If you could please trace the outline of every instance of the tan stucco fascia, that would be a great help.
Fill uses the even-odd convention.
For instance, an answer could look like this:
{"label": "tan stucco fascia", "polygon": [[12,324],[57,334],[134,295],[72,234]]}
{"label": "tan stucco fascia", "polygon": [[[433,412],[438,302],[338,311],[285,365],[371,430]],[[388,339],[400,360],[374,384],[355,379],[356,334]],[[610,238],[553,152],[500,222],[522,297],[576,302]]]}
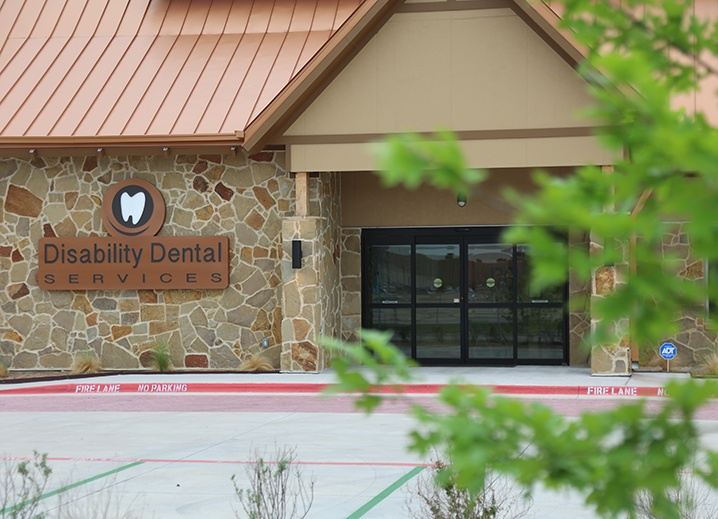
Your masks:
{"label": "tan stucco fascia", "polygon": [[402,0],[367,0],[351,17],[330,41],[280,93],[244,131],[245,140],[243,146],[249,153],[257,152],[271,139],[285,129],[295,121],[303,107],[316,97],[329,82],[369,40],[389,18],[400,4]]}
{"label": "tan stucco fascia", "polygon": [[[601,127],[578,126],[576,127],[503,129],[481,130],[468,130],[451,132],[459,141],[480,140],[525,139],[566,137],[583,137],[594,136]],[[355,134],[296,135],[286,135],[276,141],[284,146],[302,144],[340,144],[363,143],[373,143],[383,141],[391,135],[384,133],[359,133]],[[431,138],[435,136],[435,132],[414,132],[414,134],[424,138]]]}
{"label": "tan stucco fascia", "polygon": [[[557,136],[556,137],[461,140],[459,143],[468,167],[477,168],[521,168],[572,167],[587,164],[603,165],[616,163],[617,157],[602,147],[595,136]],[[287,146],[287,169],[293,171],[340,172],[365,171],[375,171],[378,165],[370,143],[363,142],[324,144],[292,144]]]}

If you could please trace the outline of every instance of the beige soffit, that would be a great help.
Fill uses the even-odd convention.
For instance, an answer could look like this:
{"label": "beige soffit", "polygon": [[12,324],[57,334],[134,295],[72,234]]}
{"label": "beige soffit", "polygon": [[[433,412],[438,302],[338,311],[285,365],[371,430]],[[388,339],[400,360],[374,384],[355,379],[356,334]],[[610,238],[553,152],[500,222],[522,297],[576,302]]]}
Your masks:
{"label": "beige soffit", "polygon": [[[356,34],[351,32],[382,0],[47,0],[5,0],[0,5],[0,149],[178,145],[240,145],[246,129],[290,86],[307,79],[311,82],[318,61],[333,57],[330,51]],[[264,135],[264,131],[255,123],[251,135]]]}

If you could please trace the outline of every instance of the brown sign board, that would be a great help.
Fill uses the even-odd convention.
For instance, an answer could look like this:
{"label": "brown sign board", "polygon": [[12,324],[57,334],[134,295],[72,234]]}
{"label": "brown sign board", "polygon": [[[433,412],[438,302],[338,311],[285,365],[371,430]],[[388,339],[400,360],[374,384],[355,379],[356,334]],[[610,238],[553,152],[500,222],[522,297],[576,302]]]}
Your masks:
{"label": "brown sign board", "polygon": [[40,288],[48,290],[187,289],[225,289],[229,283],[229,241],[228,237],[208,236],[150,236],[145,235],[130,238],[114,237],[74,237],[42,238],[39,242],[39,268],[37,278]]}

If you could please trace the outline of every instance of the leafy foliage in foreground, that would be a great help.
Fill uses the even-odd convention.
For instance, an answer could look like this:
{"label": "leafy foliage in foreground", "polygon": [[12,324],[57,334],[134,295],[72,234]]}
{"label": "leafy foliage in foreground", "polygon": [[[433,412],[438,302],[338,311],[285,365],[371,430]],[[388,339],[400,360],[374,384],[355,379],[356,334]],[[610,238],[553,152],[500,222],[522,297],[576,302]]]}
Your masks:
{"label": "leafy foliage in foreground", "polygon": [[381,174],[382,182],[389,187],[400,185],[413,189],[424,183],[428,184],[440,189],[450,190],[460,196],[467,196],[469,187],[487,177],[485,172],[468,168],[455,136],[450,132],[443,131],[427,138],[412,134],[391,136],[383,143],[374,147]]}
{"label": "leafy foliage in foreground", "polygon": [[[667,497],[678,505],[680,519],[715,519],[718,515],[718,500],[714,488],[706,485],[704,481],[692,472],[683,472],[680,477],[681,481],[680,488],[669,490]],[[652,511],[651,496],[644,492],[639,495],[636,503],[637,515],[640,519],[663,519]]]}
{"label": "leafy foliage in foreground", "polygon": [[693,262],[718,260],[718,133],[703,114],[684,110],[677,98],[695,93],[701,80],[717,73],[703,57],[718,56],[718,24],[697,18],[691,0],[631,0],[623,2],[584,0],[560,0],[565,7],[561,24],[586,50],[586,59],[579,70],[587,82],[596,104],[586,112],[600,124],[599,135],[605,147],[617,158],[611,172],[590,166],[580,168],[574,176],[560,180],[541,173],[535,178],[540,187],[538,195],[528,197],[510,196],[519,208],[516,224],[550,225],[568,232],[591,234],[603,247],[588,251],[570,250],[552,240],[544,228],[515,227],[507,239],[531,244],[535,255],[535,280],[538,286],[564,282],[567,262],[581,279],[588,279],[595,268],[631,262],[635,267],[613,293],[592,304],[592,313],[604,320],[595,342],[607,343],[630,330],[611,330],[619,320],[630,316],[632,341],[639,346],[655,345],[675,335],[679,327],[678,317],[688,311],[701,311],[708,296],[716,300],[718,287],[696,282],[681,258],[662,255],[664,241],[679,225],[687,235]]}
{"label": "leafy foliage in foreground", "polygon": [[[600,320],[593,344],[615,344],[626,337],[639,346],[655,345],[676,335],[680,315],[702,314],[707,298],[718,302],[718,283],[703,284],[702,261],[718,262],[718,133],[702,113],[691,113],[676,102],[678,95],[694,95],[701,80],[718,74],[712,64],[718,56],[718,23],[697,19],[691,0],[556,0],[564,6],[562,24],[586,50],[586,59],[580,69],[596,102],[587,115],[598,121],[600,138],[616,159],[610,170],[587,165],[566,179],[537,173],[538,193],[531,195],[505,194],[517,207],[516,227],[505,237],[509,242],[530,244],[533,269],[532,281],[536,289],[565,282],[568,264],[574,274],[586,281],[598,267],[625,265],[626,276],[613,292],[592,303],[591,316]],[[637,518],[640,514],[667,519],[681,518],[681,472],[688,471],[710,488],[718,490],[718,453],[702,450],[693,418],[698,407],[716,393],[716,385],[695,383],[668,385],[669,397],[654,410],[641,400],[610,411],[584,414],[576,420],[568,420],[545,407],[494,397],[481,388],[450,386],[439,397],[449,412],[435,413],[417,407],[418,428],[412,435],[412,448],[424,454],[436,450],[453,460],[450,470],[457,485],[475,494],[485,487],[486,468],[514,478],[529,491],[538,481],[552,489],[576,489],[602,518]],[[406,137],[389,140],[380,157],[386,183],[415,187],[425,181],[465,194],[482,176],[466,170],[453,145],[444,138],[419,139]],[[357,347],[343,349],[345,362],[337,371],[343,391],[359,390],[358,405],[369,411],[381,403],[371,389],[389,381],[393,361],[403,371],[406,365],[385,336],[372,336]],[[691,258],[664,255],[664,237],[675,232],[677,221],[686,236]],[[590,251],[571,250],[553,238],[555,231],[591,236],[599,245]],[[348,359],[368,364],[359,370]]]}
{"label": "leafy foliage in foreground", "polygon": [[[450,384],[440,393],[439,401],[446,406],[447,412],[437,413],[418,406],[412,407],[419,426],[411,434],[411,449],[425,455],[439,451],[453,461],[446,471],[456,485],[478,496],[486,487],[486,476],[489,472],[508,476],[522,486],[529,495],[538,482],[550,489],[572,489],[581,493],[587,505],[603,518],[639,518],[636,502],[650,503],[650,512],[663,519],[681,519],[681,504],[670,498],[681,490],[681,473],[691,471],[710,488],[718,489],[718,453],[703,449],[693,418],[697,409],[718,392],[718,384],[694,382],[667,385],[668,397],[653,409],[645,399],[622,405],[610,411],[582,414],[578,419],[570,420],[544,406],[493,396],[485,388]],[[408,375],[402,353],[389,343],[389,333],[369,333],[370,340],[354,345],[339,346],[344,362],[337,374],[342,391],[358,392],[357,407],[370,411],[381,403],[381,396],[372,393],[373,389],[388,383],[406,382]],[[398,365],[398,377],[391,376],[394,359]],[[372,358],[368,365],[358,368],[359,362]],[[360,337],[368,337],[364,330]]]}
{"label": "leafy foliage in foreground", "polygon": [[[533,286],[537,289],[566,282],[568,264],[578,279],[588,280],[597,267],[632,264],[614,292],[592,303],[591,314],[599,319],[593,344],[607,344],[630,335],[633,343],[640,346],[656,345],[674,336],[680,325],[678,317],[686,311],[702,312],[707,298],[718,301],[718,285],[695,281],[703,277],[700,263],[718,261],[718,132],[702,113],[690,113],[679,100],[692,98],[702,79],[718,76],[715,64],[718,53],[718,23],[696,18],[691,0],[629,0],[625,1],[557,0],[564,7],[561,25],[585,49],[586,59],[579,69],[596,103],[584,113],[597,123],[597,133],[614,161],[609,170],[589,165],[578,169],[571,177],[559,178],[538,171],[533,178],[540,189],[534,194],[503,193],[517,209],[514,228],[504,237],[507,242],[529,244],[532,252]],[[470,195],[484,176],[465,167],[458,144],[442,133],[439,137],[404,136],[392,138],[379,149],[380,175],[386,183],[414,188],[424,182]],[[693,269],[688,269],[684,258],[662,254],[666,236],[676,232],[678,222],[687,238]],[[589,250],[571,249],[555,238],[555,231],[580,236],[590,235],[599,246]],[[630,316],[630,329],[616,325]]]}
{"label": "leafy foliage in foreground", "polygon": [[[390,345],[392,331],[367,330],[361,330],[361,342],[354,345],[348,345],[334,338],[326,337],[322,339],[322,344],[331,349],[336,355],[332,361],[332,367],[337,374],[338,382],[327,390],[330,395],[345,392],[358,393],[355,403],[356,407],[370,413],[382,402],[383,398],[371,392],[374,387],[393,384],[400,393],[400,384],[412,380],[410,369],[418,364],[407,358],[396,348]],[[368,379],[365,372],[372,372],[373,380]]]}

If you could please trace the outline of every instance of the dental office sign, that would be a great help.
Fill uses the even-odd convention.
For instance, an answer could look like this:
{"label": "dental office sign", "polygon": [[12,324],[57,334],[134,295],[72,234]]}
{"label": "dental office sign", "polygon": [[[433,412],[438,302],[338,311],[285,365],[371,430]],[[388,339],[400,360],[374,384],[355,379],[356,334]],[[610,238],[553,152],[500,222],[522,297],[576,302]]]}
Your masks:
{"label": "dental office sign", "polygon": [[164,223],[166,209],[163,198],[158,189],[148,182],[138,179],[127,179],[109,188],[103,200],[102,219],[110,237],[96,237],[76,238],[61,237],[41,238],[39,244],[39,267],[37,279],[40,288],[47,290],[167,289],[222,289],[229,285],[229,241],[227,237],[207,236],[156,236]]}

